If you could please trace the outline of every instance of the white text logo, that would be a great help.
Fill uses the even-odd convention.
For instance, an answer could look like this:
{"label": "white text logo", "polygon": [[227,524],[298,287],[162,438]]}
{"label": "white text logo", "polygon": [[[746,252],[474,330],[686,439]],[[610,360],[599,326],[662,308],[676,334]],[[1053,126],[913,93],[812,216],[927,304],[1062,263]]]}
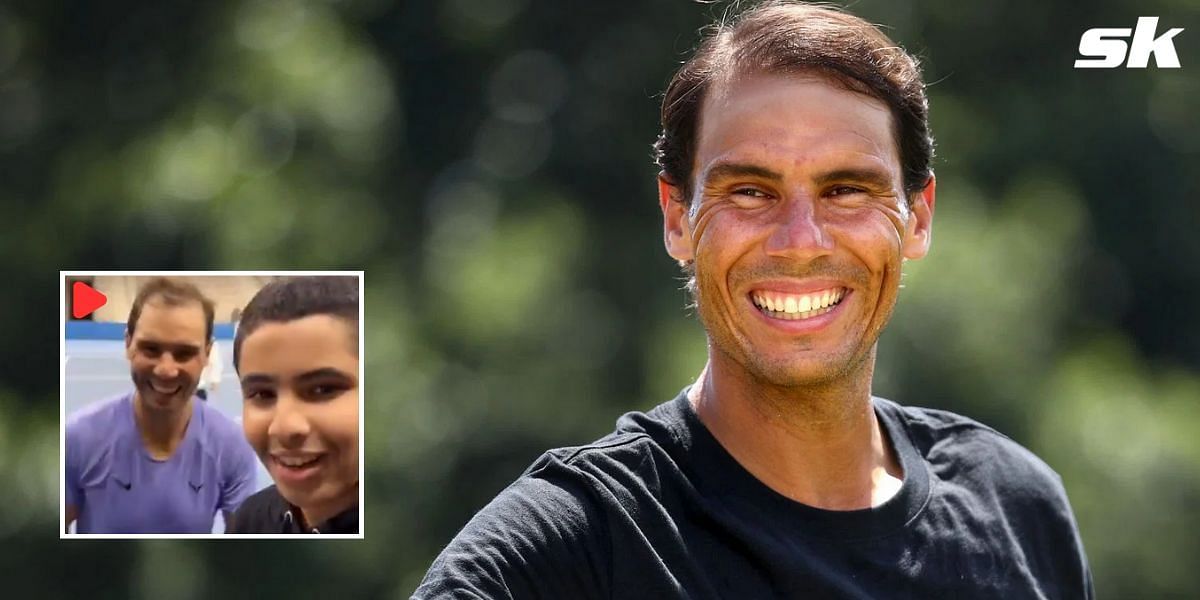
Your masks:
{"label": "white text logo", "polygon": [[1156,66],[1162,68],[1181,68],[1172,39],[1185,29],[1173,28],[1155,38],[1159,17],[1139,17],[1136,25],[1132,32],[1132,40],[1128,45],[1124,38],[1130,37],[1131,32],[1130,28],[1096,28],[1085,31],[1080,40],[1079,51],[1081,56],[1098,58],[1077,59],[1074,64],[1074,68],[1115,68],[1124,63],[1127,68],[1147,68],[1151,56],[1155,57]]}

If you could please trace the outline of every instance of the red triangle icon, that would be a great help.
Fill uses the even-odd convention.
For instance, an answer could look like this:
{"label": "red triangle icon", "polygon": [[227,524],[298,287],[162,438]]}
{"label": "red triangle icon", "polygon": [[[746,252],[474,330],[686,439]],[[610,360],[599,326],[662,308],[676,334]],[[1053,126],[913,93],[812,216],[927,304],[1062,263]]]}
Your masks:
{"label": "red triangle icon", "polygon": [[79,319],[85,317],[104,305],[107,301],[106,296],[83,282],[77,281],[73,283],[72,294],[72,314],[74,318]]}

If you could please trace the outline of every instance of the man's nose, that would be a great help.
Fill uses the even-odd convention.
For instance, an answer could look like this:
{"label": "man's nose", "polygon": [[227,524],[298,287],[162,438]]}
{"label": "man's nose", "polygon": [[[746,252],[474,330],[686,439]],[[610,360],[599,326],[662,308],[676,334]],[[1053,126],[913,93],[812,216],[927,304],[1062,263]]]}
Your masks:
{"label": "man's nose", "polygon": [[806,194],[799,194],[786,200],[780,208],[779,219],[766,242],[766,250],[769,255],[804,260],[808,260],[831,253],[833,246],[832,240],[826,230],[826,225],[816,199]]}
{"label": "man's nose", "polygon": [[159,358],[154,367],[154,375],[160,379],[174,379],[178,374],[180,369],[180,365],[174,358],[172,354],[168,352],[164,352]]}
{"label": "man's nose", "polygon": [[268,428],[268,435],[282,443],[286,447],[294,447],[300,445],[309,434],[310,426],[303,401],[291,394],[280,394],[276,401],[273,418]]}

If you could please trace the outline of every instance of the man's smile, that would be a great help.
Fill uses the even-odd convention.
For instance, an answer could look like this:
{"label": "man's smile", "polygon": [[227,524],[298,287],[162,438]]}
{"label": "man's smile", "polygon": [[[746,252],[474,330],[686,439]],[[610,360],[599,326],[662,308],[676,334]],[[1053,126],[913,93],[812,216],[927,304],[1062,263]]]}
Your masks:
{"label": "man's smile", "polygon": [[775,319],[790,320],[802,320],[822,315],[832,311],[842,300],[849,290],[841,286],[837,286],[802,294],[760,289],[753,290],[750,294],[751,301],[763,314]]}
{"label": "man's smile", "polygon": [[177,393],[182,388],[182,384],[178,383],[168,384],[158,382],[150,378],[150,387],[156,392],[165,395],[169,395]]}

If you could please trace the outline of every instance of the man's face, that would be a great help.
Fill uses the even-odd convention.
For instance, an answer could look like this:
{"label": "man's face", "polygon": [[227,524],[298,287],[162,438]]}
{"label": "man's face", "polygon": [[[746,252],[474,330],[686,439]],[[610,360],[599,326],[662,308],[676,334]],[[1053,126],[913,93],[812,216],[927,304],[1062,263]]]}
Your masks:
{"label": "man's face", "polygon": [[142,409],[153,411],[176,411],[186,404],[195,391],[199,377],[206,363],[209,347],[206,337],[206,319],[202,306],[197,302],[171,305],[152,297],[144,303],[133,334],[126,334],[126,355],[130,362],[132,377]]}
{"label": "man's face", "polygon": [[702,107],[693,172],[693,199],[681,199],[680,189],[660,180],[660,204],[664,212],[667,250],[678,260],[694,262],[696,304],[714,352],[736,362],[758,381],[784,386],[824,383],[848,374],[873,356],[873,347],[894,306],[899,288],[902,257],[919,258],[927,252],[934,200],[933,181],[907,205],[902,188],[902,174],[889,111],[884,103],[813,76],[756,75],[741,77],[714,87]]}
{"label": "man's face", "polygon": [[244,338],[240,353],[240,369],[243,394],[243,426],[247,438],[272,476],[282,496],[293,504],[307,510],[346,505],[357,498],[358,480],[358,358],[353,325],[345,320],[325,315],[315,315],[291,321],[264,323]]}

